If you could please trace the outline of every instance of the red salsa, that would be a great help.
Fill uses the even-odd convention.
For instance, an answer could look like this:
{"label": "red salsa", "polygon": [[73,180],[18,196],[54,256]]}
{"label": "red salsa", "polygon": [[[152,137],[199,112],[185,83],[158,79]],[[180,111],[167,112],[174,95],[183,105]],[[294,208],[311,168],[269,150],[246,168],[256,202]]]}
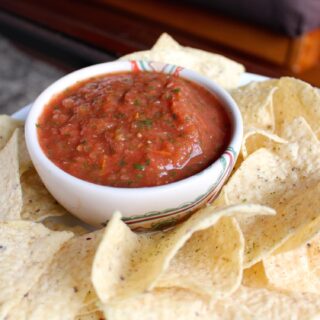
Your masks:
{"label": "red salsa", "polygon": [[204,88],[178,76],[155,72],[126,72],[103,75],[80,82],[54,97],[46,107],[37,124],[40,144],[45,153],[58,167],[76,177],[97,184],[118,187],[138,187],[162,185],[183,179],[201,171],[217,159],[225,149],[230,139],[231,124],[225,110],[214,95]]}

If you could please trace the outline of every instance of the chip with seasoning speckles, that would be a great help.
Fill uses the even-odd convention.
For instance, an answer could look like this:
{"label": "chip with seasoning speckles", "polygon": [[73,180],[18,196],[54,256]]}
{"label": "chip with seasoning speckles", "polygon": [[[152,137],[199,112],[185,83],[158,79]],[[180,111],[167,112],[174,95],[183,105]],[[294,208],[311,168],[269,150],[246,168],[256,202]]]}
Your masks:
{"label": "chip with seasoning speckles", "polygon": [[130,230],[126,224],[121,221],[120,214],[116,214],[108,224],[104,237],[99,246],[94,260],[92,272],[92,281],[99,299],[107,306],[122,299],[126,299],[142,293],[156,287],[175,287],[186,288],[207,297],[222,297],[236,290],[241,282],[244,244],[239,227],[234,217],[241,216],[252,216],[258,214],[271,215],[275,212],[267,207],[253,205],[240,205],[219,209],[212,207],[208,207],[195,214],[187,221],[176,228],[164,233],[142,234],[136,234]]}
{"label": "chip with seasoning speckles", "polygon": [[184,47],[175,41],[172,37],[165,33],[163,33],[159,38],[151,50],[142,51],[131,53],[120,58],[120,60],[142,60],[157,61],[176,65],[184,67],[197,72],[213,80],[224,88],[229,89],[237,87],[240,81],[240,77],[244,71],[244,66],[238,63],[220,55],[189,47]]}
{"label": "chip with seasoning speckles", "polygon": [[259,149],[248,157],[241,165],[224,188],[223,192],[227,204],[248,203],[258,203],[272,207],[277,211],[277,215],[272,217],[263,217],[259,216],[250,218],[245,217],[238,220],[246,241],[245,258],[245,266],[249,267],[260,260],[266,255],[271,253],[302,228],[306,227],[320,216],[319,192],[320,174],[320,144],[307,122],[302,118],[298,118],[283,128],[282,136],[290,141],[271,150],[265,149]]}
{"label": "chip with seasoning speckles", "polygon": [[275,134],[263,129],[249,129],[244,135],[242,144],[241,151],[243,158],[245,158],[250,154],[259,149],[264,148],[271,149],[279,144],[284,144],[288,142],[288,141]]}
{"label": "chip with seasoning speckles", "polygon": [[40,224],[27,221],[9,221],[0,223],[0,317],[2,319],[10,319],[9,315],[12,309],[16,309],[23,297],[27,297],[32,287],[51,264],[54,255],[68,239],[72,238],[72,233],[66,232],[54,232],[49,230]]}
{"label": "chip with seasoning speckles", "polygon": [[244,126],[244,134],[250,130],[255,129],[259,129],[268,130],[271,132],[274,130],[275,126],[273,99],[274,94],[277,90],[277,86],[278,80],[267,80],[269,81],[257,82],[252,82],[245,86],[231,90],[231,94],[234,99],[238,105],[243,118]]}
{"label": "chip with seasoning speckles", "polygon": [[253,129],[249,130],[244,134],[241,148],[241,152],[244,159],[248,157],[248,155],[262,148],[271,149],[272,149],[278,145],[287,143],[288,141],[282,138],[277,135],[265,130],[261,129]]}
{"label": "chip with seasoning speckles", "polygon": [[18,153],[18,128],[13,134],[8,142],[5,146],[0,152],[0,221],[20,219],[20,214],[22,206],[22,195],[20,181]]}
{"label": "chip with seasoning speckles", "polygon": [[0,115],[0,149],[2,149],[7,143],[13,134],[16,129],[20,129],[18,132],[18,148],[19,160],[20,174],[27,170],[32,164],[28,152],[27,152],[25,140],[23,128],[25,124],[21,121],[16,120],[6,115]]}
{"label": "chip with seasoning speckles", "polygon": [[267,320],[280,319],[287,320],[294,319],[305,320],[314,319],[319,315],[320,307],[319,295],[307,293],[286,293],[274,290],[270,290],[265,288],[255,288],[240,286],[238,290],[226,298],[215,300],[209,302],[201,296],[190,291],[177,288],[169,288],[157,289],[126,300],[120,301],[104,308],[107,319],[117,320],[128,319],[132,320],[149,319],[153,319],[162,320],[166,319],[189,320],[196,320],[200,319],[209,320],[216,319],[223,320],[246,319],[259,319]]}
{"label": "chip with seasoning speckles", "polygon": [[19,308],[12,309],[9,314],[10,319],[46,319],[50,314],[50,320],[61,319],[74,319],[83,305],[87,296],[93,289],[90,279],[91,268],[94,255],[102,235],[102,231],[95,231],[95,232],[72,238],[64,244],[64,245],[55,255],[52,259],[50,264],[46,270],[28,293],[28,295],[23,297],[19,304]]}
{"label": "chip with seasoning speckles", "polygon": [[280,132],[285,125],[298,117],[303,117],[309,124],[316,135],[320,138],[320,129],[319,125],[320,121],[320,94],[319,90],[300,80],[292,78],[284,77],[279,80],[277,84],[278,89],[274,95],[274,108],[276,123],[276,133]]}
{"label": "chip with seasoning speckles", "polygon": [[0,115],[0,149],[2,149],[7,143],[11,137],[16,128],[24,128],[24,122],[16,120],[6,115]]}
{"label": "chip with seasoning speckles", "polygon": [[21,213],[22,219],[36,221],[40,221],[48,217],[57,216],[61,216],[67,214],[67,212],[52,196],[45,187],[37,173],[34,168],[31,168],[24,173],[21,178],[22,193],[23,199],[23,204]]}
{"label": "chip with seasoning speckles", "polygon": [[318,233],[311,239],[304,244],[293,250],[277,253],[264,258],[263,263],[267,279],[272,286],[280,290],[299,292],[308,292],[318,294],[320,294],[320,234]]}

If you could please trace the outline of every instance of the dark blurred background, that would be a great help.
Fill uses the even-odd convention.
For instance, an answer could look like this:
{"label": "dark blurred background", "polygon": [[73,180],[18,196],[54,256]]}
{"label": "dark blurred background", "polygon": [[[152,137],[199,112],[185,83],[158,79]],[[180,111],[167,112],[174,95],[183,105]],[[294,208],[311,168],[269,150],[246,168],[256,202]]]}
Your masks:
{"label": "dark blurred background", "polygon": [[65,73],[95,63],[112,60],[129,52],[150,48],[162,32],[167,32],[183,44],[222,54],[244,64],[247,71],[274,77],[290,75],[300,78],[316,86],[320,86],[320,0],[178,0],[174,1],[138,0],[71,0],[67,1],[13,0],[0,0],[0,113],[11,113],[30,102],[49,84]]}

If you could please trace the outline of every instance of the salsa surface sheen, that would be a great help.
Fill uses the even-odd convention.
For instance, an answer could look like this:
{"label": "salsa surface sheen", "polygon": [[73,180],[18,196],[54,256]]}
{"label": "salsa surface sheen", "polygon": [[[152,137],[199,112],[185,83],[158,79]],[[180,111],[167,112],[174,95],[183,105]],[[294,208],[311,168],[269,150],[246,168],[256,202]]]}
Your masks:
{"label": "salsa surface sheen", "polygon": [[89,79],[78,83],[53,98],[45,108],[37,124],[40,145],[50,160],[63,170],[78,178],[97,184],[118,187],[134,187],[157,186],[180,180],[199,172],[215,161],[225,149],[230,137],[231,125],[225,110],[214,95],[201,86],[180,77],[156,72],[125,72],[109,74]]}

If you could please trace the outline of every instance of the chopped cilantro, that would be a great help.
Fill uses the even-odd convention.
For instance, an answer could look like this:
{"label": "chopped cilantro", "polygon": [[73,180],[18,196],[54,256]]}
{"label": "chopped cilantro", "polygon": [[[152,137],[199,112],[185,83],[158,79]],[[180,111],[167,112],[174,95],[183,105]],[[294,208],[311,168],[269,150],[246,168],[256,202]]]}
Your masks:
{"label": "chopped cilantro", "polygon": [[136,178],[139,179],[143,178],[143,174],[140,173],[136,175]]}
{"label": "chopped cilantro", "polygon": [[175,88],[171,91],[174,93],[179,93],[180,92],[180,88]]}
{"label": "chopped cilantro", "polygon": [[145,169],[145,165],[137,163],[135,163],[134,162],[133,167],[137,170],[143,171]]}
{"label": "chopped cilantro", "polygon": [[139,99],[135,99],[134,101],[134,105],[137,106],[141,105],[140,104],[140,100]]}
{"label": "chopped cilantro", "polygon": [[39,128],[41,128],[41,125],[38,123],[36,123],[36,127]]}
{"label": "chopped cilantro", "polygon": [[145,127],[147,128],[151,128],[153,124],[153,121],[150,119],[143,119],[145,120],[141,120],[137,121],[137,124],[139,128]]}

